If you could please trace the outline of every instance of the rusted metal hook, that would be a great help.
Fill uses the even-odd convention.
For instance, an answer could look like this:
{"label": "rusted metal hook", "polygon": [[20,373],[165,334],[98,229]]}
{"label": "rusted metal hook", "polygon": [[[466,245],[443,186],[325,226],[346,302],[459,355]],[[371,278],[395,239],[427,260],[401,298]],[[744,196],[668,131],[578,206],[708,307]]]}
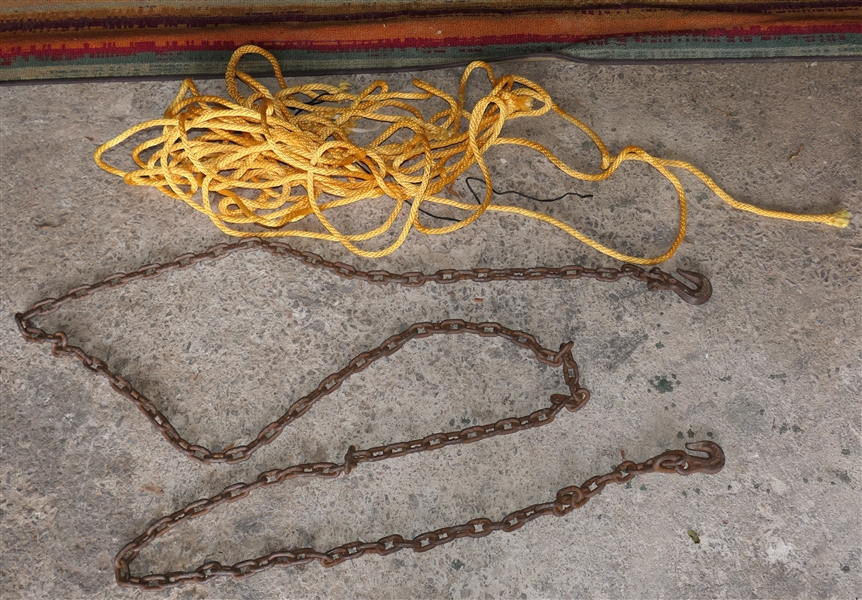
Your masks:
{"label": "rusted metal hook", "polygon": [[[725,464],[725,456],[721,447],[717,444],[711,441],[701,441],[686,443],[685,446],[687,450],[707,454],[705,458],[698,455],[687,453],[687,463],[679,466],[676,471],[684,474],[696,472],[700,473],[713,474],[717,473],[722,470]],[[680,470],[681,467],[684,471]]]}
{"label": "rusted metal hook", "polygon": [[698,441],[684,444],[688,450],[707,454],[706,458],[697,454],[691,454],[681,450],[672,450],[651,459],[647,463],[651,469],[657,472],[675,472],[682,475],[688,475],[694,473],[716,474],[725,466],[725,454],[719,445],[711,441]]}
{"label": "rusted metal hook", "polygon": [[[706,303],[712,295],[712,288],[711,283],[707,277],[697,272],[680,269],[677,270],[678,276],[692,283],[696,287],[692,288],[684,284],[677,278],[671,275],[665,273],[656,267],[650,270],[651,274],[658,276],[662,279],[661,283],[657,282],[655,285],[657,289],[666,289],[671,290],[687,303],[694,305],[700,305]],[[654,284],[650,283],[651,290]]]}

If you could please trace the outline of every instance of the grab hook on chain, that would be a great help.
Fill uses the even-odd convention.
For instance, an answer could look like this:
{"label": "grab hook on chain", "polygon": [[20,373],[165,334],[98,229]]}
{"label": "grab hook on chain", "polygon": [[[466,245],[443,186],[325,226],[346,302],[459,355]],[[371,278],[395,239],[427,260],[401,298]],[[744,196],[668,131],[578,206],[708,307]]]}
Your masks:
{"label": "grab hook on chain", "polygon": [[662,283],[650,283],[648,287],[651,289],[655,286],[670,290],[677,294],[684,301],[692,305],[700,305],[706,303],[712,295],[712,286],[708,278],[701,274],[696,272],[681,269],[677,269],[678,276],[694,284],[693,288],[688,286],[681,282],[678,278],[663,272],[659,269],[655,267],[650,270],[650,274],[658,276],[662,280]]}

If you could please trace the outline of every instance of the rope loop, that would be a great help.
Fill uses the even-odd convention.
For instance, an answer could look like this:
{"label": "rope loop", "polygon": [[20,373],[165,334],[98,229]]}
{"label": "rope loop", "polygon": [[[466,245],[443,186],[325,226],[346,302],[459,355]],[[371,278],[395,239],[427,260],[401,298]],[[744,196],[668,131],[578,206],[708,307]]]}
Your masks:
{"label": "rope loop", "polygon": [[[488,211],[517,214],[553,225],[600,252],[625,262],[653,266],[673,256],[686,235],[687,207],[684,187],[670,169],[690,171],[731,207],[769,217],[846,227],[851,216],[845,209],[833,214],[802,215],[762,209],[733,199],[708,176],[689,163],[654,157],[638,146],[627,146],[615,157],[591,128],[559,107],[540,85],[512,74],[496,78],[490,65],[476,61],[465,68],[456,98],[426,82],[414,79],[415,92],[390,91],[385,81],[376,81],[357,94],[350,94],[347,85],[307,84],[288,87],[274,55],[254,45],[237,48],[227,66],[226,81],[229,99],[200,94],[193,82],[186,79],[162,118],[140,123],[99,147],[94,156],[97,165],[134,186],[151,186],[208,216],[221,231],[236,237],[303,237],[338,242],[356,254],[370,259],[388,255],[403,244],[412,228],[429,235],[447,234],[467,226]],[[505,144],[524,146],[540,153],[563,172],[579,180],[597,182],[609,178],[626,161],[645,162],[666,178],[677,191],[679,207],[678,233],[671,247],[658,257],[644,258],[619,253],[547,214],[520,207],[492,203],[493,187],[484,155],[492,146]],[[590,137],[601,155],[600,170],[588,174],[571,168],[541,144],[526,139],[500,137],[507,120],[541,116],[552,111]],[[325,212],[380,198],[391,199],[389,215],[377,226],[360,233],[344,233],[327,218]],[[474,164],[481,170],[487,188],[479,205],[463,203],[444,194],[446,188]],[[138,168],[127,172],[103,162],[103,154],[139,132],[151,129],[162,132],[134,148],[131,155]],[[242,56],[256,54],[269,61],[280,88],[274,93],[237,67]],[[449,206],[467,214],[462,220],[442,227],[429,227],[419,221],[422,205]],[[492,90],[469,110],[465,109],[467,81],[475,70],[484,70]],[[380,250],[366,250],[355,245],[382,235],[392,229],[408,202],[409,213],[393,241]],[[357,144],[352,137],[360,120],[377,122],[383,130],[371,143]],[[449,107],[426,118],[415,103],[436,98]],[[324,227],[289,227],[313,216]],[[239,92],[238,81],[252,90],[248,97]]]}

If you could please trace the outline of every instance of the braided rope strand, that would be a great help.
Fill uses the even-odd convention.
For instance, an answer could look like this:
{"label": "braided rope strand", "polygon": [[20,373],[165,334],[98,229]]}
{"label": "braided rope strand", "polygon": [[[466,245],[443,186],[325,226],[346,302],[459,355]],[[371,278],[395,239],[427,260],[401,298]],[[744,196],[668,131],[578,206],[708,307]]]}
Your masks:
{"label": "braided rope strand", "polygon": [[[449,234],[474,222],[487,211],[516,214],[553,225],[596,250],[621,261],[645,265],[658,264],[672,257],[685,237],[688,211],[684,187],[670,169],[684,169],[699,178],[711,191],[734,208],[767,217],[847,227],[850,212],[809,215],[767,210],[735,200],[699,169],[685,162],[654,157],[638,146],[627,146],[615,157],[591,128],[559,107],[542,87],[524,78],[508,75],[496,79],[490,64],[471,62],[462,75],[457,99],[423,81],[415,79],[416,92],[393,92],[384,81],[376,81],[356,95],[345,88],[313,83],[288,88],[274,55],[256,46],[243,46],[235,51],[225,73],[230,99],[200,94],[192,81],[186,79],[162,118],[140,123],[99,147],[94,156],[97,165],[131,185],[150,186],[208,216],[221,231],[236,237],[303,237],[337,242],[361,257],[383,257],[401,247],[412,229],[431,235]],[[536,151],[573,179],[596,182],[610,178],[625,161],[645,162],[665,177],[677,191],[679,209],[678,234],[669,249],[659,256],[646,258],[623,254],[596,241],[567,224],[544,213],[516,206],[492,204],[493,186],[484,155],[493,145],[519,145]],[[601,153],[600,171],[588,174],[571,168],[541,144],[522,138],[500,137],[504,124],[511,119],[540,116],[552,111],[585,133]],[[328,219],[325,211],[383,197],[394,200],[387,218],[377,226],[361,233],[345,234]],[[486,182],[486,193],[480,204],[467,204],[440,194],[475,163]],[[160,128],[162,133],[136,146],[131,153],[138,168],[127,172],[103,162],[103,154],[141,131]],[[237,67],[245,54],[257,54],[269,60],[281,89],[274,93]],[[426,203],[451,207],[467,213],[464,219],[443,227],[428,227],[419,222],[420,208]],[[484,70],[493,89],[469,111],[464,108],[468,78],[474,70]],[[406,202],[410,211],[395,239],[381,250],[364,250],[355,244],[378,237],[392,229]],[[386,129],[367,145],[357,145],[350,136],[359,119],[381,122]],[[427,118],[412,103],[437,97],[450,107]],[[286,227],[314,216],[325,231]],[[237,80],[247,85],[253,92],[247,97],[239,91]],[[250,232],[235,225],[262,227]],[[391,141],[397,133],[405,141]]]}

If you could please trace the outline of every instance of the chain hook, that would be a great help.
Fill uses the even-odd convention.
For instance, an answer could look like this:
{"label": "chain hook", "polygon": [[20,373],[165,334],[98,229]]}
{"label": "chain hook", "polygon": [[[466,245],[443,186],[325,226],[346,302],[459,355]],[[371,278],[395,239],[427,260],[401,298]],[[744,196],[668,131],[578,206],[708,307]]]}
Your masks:
{"label": "chain hook", "polygon": [[674,292],[683,300],[692,305],[700,305],[706,303],[712,295],[712,288],[711,283],[707,277],[697,272],[680,269],[677,270],[679,277],[684,279],[695,285],[693,289],[683,283],[677,278],[663,272],[655,266],[649,273],[660,277],[665,280],[661,284],[662,289],[668,289]]}
{"label": "chain hook", "polygon": [[707,454],[705,458],[696,454],[686,453],[687,458],[685,462],[677,468],[677,471],[683,474],[697,473],[715,474],[721,471],[725,464],[725,456],[721,446],[711,441],[705,440],[684,444],[687,450]]}
{"label": "chain hook", "polygon": [[648,470],[667,473],[675,472],[681,475],[689,475],[695,473],[715,474],[723,469],[725,462],[724,453],[720,446],[711,441],[699,441],[684,444],[688,450],[707,454],[705,458],[697,454],[692,454],[682,450],[670,450],[643,463],[648,466]]}

